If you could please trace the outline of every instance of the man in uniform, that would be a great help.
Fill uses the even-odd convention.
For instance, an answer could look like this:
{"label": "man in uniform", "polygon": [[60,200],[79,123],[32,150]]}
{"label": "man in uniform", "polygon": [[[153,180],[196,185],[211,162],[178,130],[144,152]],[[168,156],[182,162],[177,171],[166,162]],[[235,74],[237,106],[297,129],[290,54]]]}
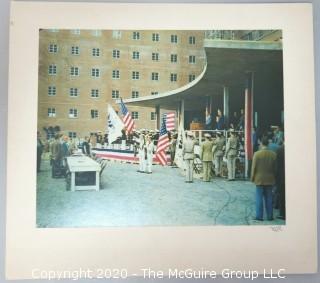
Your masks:
{"label": "man in uniform", "polygon": [[268,138],[263,136],[261,149],[254,154],[252,163],[251,176],[251,181],[255,183],[256,187],[256,220],[263,221],[263,199],[264,197],[266,207],[267,217],[269,221],[273,220],[273,199],[272,190],[276,182],[277,162],[277,157],[276,153],[268,149]]}
{"label": "man in uniform", "polygon": [[177,136],[175,132],[173,132],[171,136],[171,139],[169,147],[170,152],[171,166],[174,166],[174,162],[176,150]]}
{"label": "man in uniform", "polygon": [[190,130],[189,132],[188,130],[186,140],[183,145],[183,157],[185,161],[186,165],[186,182],[188,183],[192,183],[193,181],[193,171],[194,151],[194,147],[196,143],[196,142],[193,138],[193,134]]}
{"label": "man in uniform", "polygon": [[147,174],[151,174],[152,172],[153,154],[155,150],[155,148],[154,144],[152,140],[151,134],[149,134],[148,136],[147,134],[145,148],[146,157],[145,162],[146,160],[146,172]]}
{"label": "man in uniform", "polygon": [[233,129],[231,129],[230,132],[230,136],[227,142],[225,155],[227,159],[228,177],[228,181],[232,181],[235,180],[235,169],[236,157],[238,152],[237,150],[238,142],[238,138],[237,138]]}
{"label": "man in uniform", "polygon": [[37,133],[37,172],[40,172],[40,168],[42,155],[44,146],[42,141],[41,140],[41,135],[39,131]]}
{"label": "man in uniform", "polygon": [[208,182],[210,182],[211,175],[212,161],[212,155],[213,141],[211,141],[211,135],[208,133],[204,134],[205,140],[202,144],[201,147],[201,158],[203,166],[203,181]]}
{"label": "man in uniform", "polygon": [[225,139],[221,132],[216,132],[217,136],[215,140],[214,141],[213,151],[213,155],[215,170],[215,175],[218,177],[222,176],[221,175],[221,167],[223,156],[223,152],[225,145]]}
{"label": "man in uniform", "polygon": [[139,168],[138,172],[140,173],[144,173],[146,168],[145,169],[146,164],[146,160],[145,145],[145,137],[143,133],[142,132],[139,136],[138,145],[138,150],[139,164]]}

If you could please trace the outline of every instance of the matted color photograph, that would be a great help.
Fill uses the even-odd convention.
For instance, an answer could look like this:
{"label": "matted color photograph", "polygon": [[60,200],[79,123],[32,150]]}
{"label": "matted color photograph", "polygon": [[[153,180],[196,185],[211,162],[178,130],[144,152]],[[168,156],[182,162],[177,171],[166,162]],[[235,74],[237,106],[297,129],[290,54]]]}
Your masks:
{"label": "matted color photograph", "polygon": [[38,106],[36,226],[40,228],[85,227],[178,226],[248,225],[286,225],[284,150],[285,146],[283,76],[282,30],[100,30],[78,29],[39,29],[39,42]]}

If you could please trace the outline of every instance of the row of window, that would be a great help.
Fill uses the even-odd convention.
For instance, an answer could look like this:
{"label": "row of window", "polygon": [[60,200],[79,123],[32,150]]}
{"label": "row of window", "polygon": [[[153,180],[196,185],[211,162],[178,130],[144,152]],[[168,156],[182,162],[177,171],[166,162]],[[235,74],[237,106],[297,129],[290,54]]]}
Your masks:
{"label": "row of window", "polygon": [[[113,30],[115,31],[112,31],[112,38],[117,39],[121,39],[122,35],[122,32],[117,30]],[[140,32],[138,31],[133,31],[132,34],[132,39],[135,40],[140,40],[142,37]],[[160,40],[160,34],[158,33],[152,33],[151,38],[152,42],[159,42]],[[178,43],[178,35],[174,34],[170,34],[170,42],[173,43]],[[189,36],[188,41],[188,43],[193,45],[196,44],[196,37],[194,36]],[[74,30],[70,30],[70,33],[74,35],[80,35],[82,30],[78,29],[72,29]],[[99,30],[94,30],[90,32],[93,34],[91,35],[97,36],[101,36],[103,31]],[[59,30],[57,29],[51,29],[48,31],[53,32],[59,32]]]}
{"label": "row of window", "polygon": [[[58,52],[58,48],[57,44],[49,44],[48,49],[49,53],[56,53]],[[80,55],[80,47],[78,46],[72,46],[70,51],[71,55]],[[91,51],[91,55],[94,57],[99,57],[101,53],[99,48],[92,48]],[[112,57],[116,59],[120,59],[120,50],[116,49],[112,49]],[[151,57],[152,61],[159,61],[160,56],[158,52],[152,52]],[[178,61],[178,55],[176,54],[170,54],[170,62],[175,63],[179,62]],[[137,60],[141,59],[140,58],[140,52],[138,51],[133,51],[132,54],[132,59]],[[196,64],[196,56],[194,55],[189,55],[189,59],[188,62],[192,64]]]}
{"label": "row of window", "polygon": [[[79,67],[70,67],[70,71],[69,72],[70,76],[78,76],[80,75],[80,71]],[[98,68],[92,68],[91,71],[91,77],[99,78],[101,74],[100,69]],[[56,75],[57,73],[57,66],[55,65],[49,65],[48,71],[49,75]],[[132,71],[132,72],[131,76],[132,80],[139,80],[140,78],[140,72],[138,71]],[[120,71],[118,70],[112,70],[112,79],[120,79]],[[159,73],[157,72],[152,72],[151,75],[151,80],[154,81],[159,81]],[[178,73],[171,73],[169,78],[171,82],[176,82],[178,77]],[[189,74],[189,82],[193,80],[194,80],[195,75],[191,74],[190,76]]]}
{"label": "row of window", "polygon": [[[79,114],[78,109],[74,108],[70,108],[68,113],[68,117],[71,118],[78,118]],[[95,119],[99,118],[99,113],[97,109],[91,109],[90,111],[90,115],[91,119]],[[49,109],[48,107],[48,117],[52,118],[56,117],[56,110],[54,107],[50,107]],[[139,112],[135,111],[132,111],[131,113],[132,119],[137,120],[139,119]],[[154,121],[155,119],[156,121],[156,112],[151,112],[150,115],[150,120]]]}
{"label": "row of window", "polygon": [[[80,92],[78,88],[69,88],[69,96],[72,97],[78,97],[80,94]],[[55,96],[57,92],[55,86],[48,86],[48,95],[51,96]],[[100,95],[99,89],[91,89],[90,96],[93,98],[98,98]],[[120,94],[119,90],[112,90],[111,95],[113,99],[117,99],[120,98]],[[139,91],[135,91],[132,91],[131,96],[133,98],[138,98],[140,95]],[[152,94],[150,95],[156,95],[159,93],[154,91],[150,93]]]}

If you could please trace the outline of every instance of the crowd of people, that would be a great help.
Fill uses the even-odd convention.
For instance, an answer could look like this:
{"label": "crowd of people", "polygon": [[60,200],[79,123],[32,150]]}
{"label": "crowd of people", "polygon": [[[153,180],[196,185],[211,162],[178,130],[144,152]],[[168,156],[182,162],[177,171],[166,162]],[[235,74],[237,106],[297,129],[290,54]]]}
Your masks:
{"label": "crowd of people", "polygon": [[[244,148],[243,131],[243,114],[242,110],[240,118],[234,112],[234,120],[229,124],[237,127],[231,126],[227,131],[223,125],[223,115],[219,109],[216,121],[221,126],[221,130],[206,130],[203,136],[205,140],[199,140],[192,131],[187,131],[178,144],[178,133],[174,130],[168,133],[170,142],[168,149],[170,156],[170,166],[176,166],[175,157],[177,148],[181,148],[185,172],[185,182],[192,183],[195,166],[195,159],[201,159],[202,177],[203,182],[209,182],[214,178],[224,177],[227,172],[227,181],[234,181],[236,177],[237,163]],[[273,207],[280,208],[280,218],[285,219],[285,204],[284,151],[284,133],[282,127],[276,126],[260,134],[254,129],[252,139],[254,153],[251,168],[251,180],[256,186],[256,220],[263,220],[264,202],[268,220],[273,220]],[[52,178],[61,178],[66,176],[66,158],[81,149],[82,153],[88,156],[92,156],[91,148],[108,144],[107,136],[100,132],[86,136],[81,143],[60,133],[55,134],[54,139],[50,139],[46,143],[42,142],[41,137],[38,131],[37,148],[37,171],[40,171],[42,152],[46,151],[50,152],[50,162],[52,166]],[[138,172],[152,174],[153,161],[160,132],[144,129],[139,131],[135,130],[129,134],[124,131],[119,141],[125,140],[125,145],[132,145],[134,155],[138,156],[139,162]],[[194,152],[196,144],[200,147],[199,155]]]}

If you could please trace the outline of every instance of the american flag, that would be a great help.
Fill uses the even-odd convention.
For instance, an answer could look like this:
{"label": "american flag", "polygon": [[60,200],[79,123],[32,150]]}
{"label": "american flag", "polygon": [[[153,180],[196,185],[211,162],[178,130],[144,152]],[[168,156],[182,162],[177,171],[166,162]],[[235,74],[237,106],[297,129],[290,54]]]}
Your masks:
{"label": "american flag", "polygon": [[126,128],[127,133],[131,133],[135,125],[130,113],[121,99],[120,105],[122,116],[123,116],[122,119]]}
{"label": "american flag", "polygon": [[172,131],[175,127],[175,112],[169,112],[171,113],[166,113],[165,112],[164,117],[166,124],[167,131]]}
{"label": "american flag", "polygon": [[159,136],[156,153],[156,157],[162,165],[166,165],[167,164],[166,149],[169,145],[169,141],[168,134],[166,127],[166,123],[164,117],[162,123],[160,130]]}

